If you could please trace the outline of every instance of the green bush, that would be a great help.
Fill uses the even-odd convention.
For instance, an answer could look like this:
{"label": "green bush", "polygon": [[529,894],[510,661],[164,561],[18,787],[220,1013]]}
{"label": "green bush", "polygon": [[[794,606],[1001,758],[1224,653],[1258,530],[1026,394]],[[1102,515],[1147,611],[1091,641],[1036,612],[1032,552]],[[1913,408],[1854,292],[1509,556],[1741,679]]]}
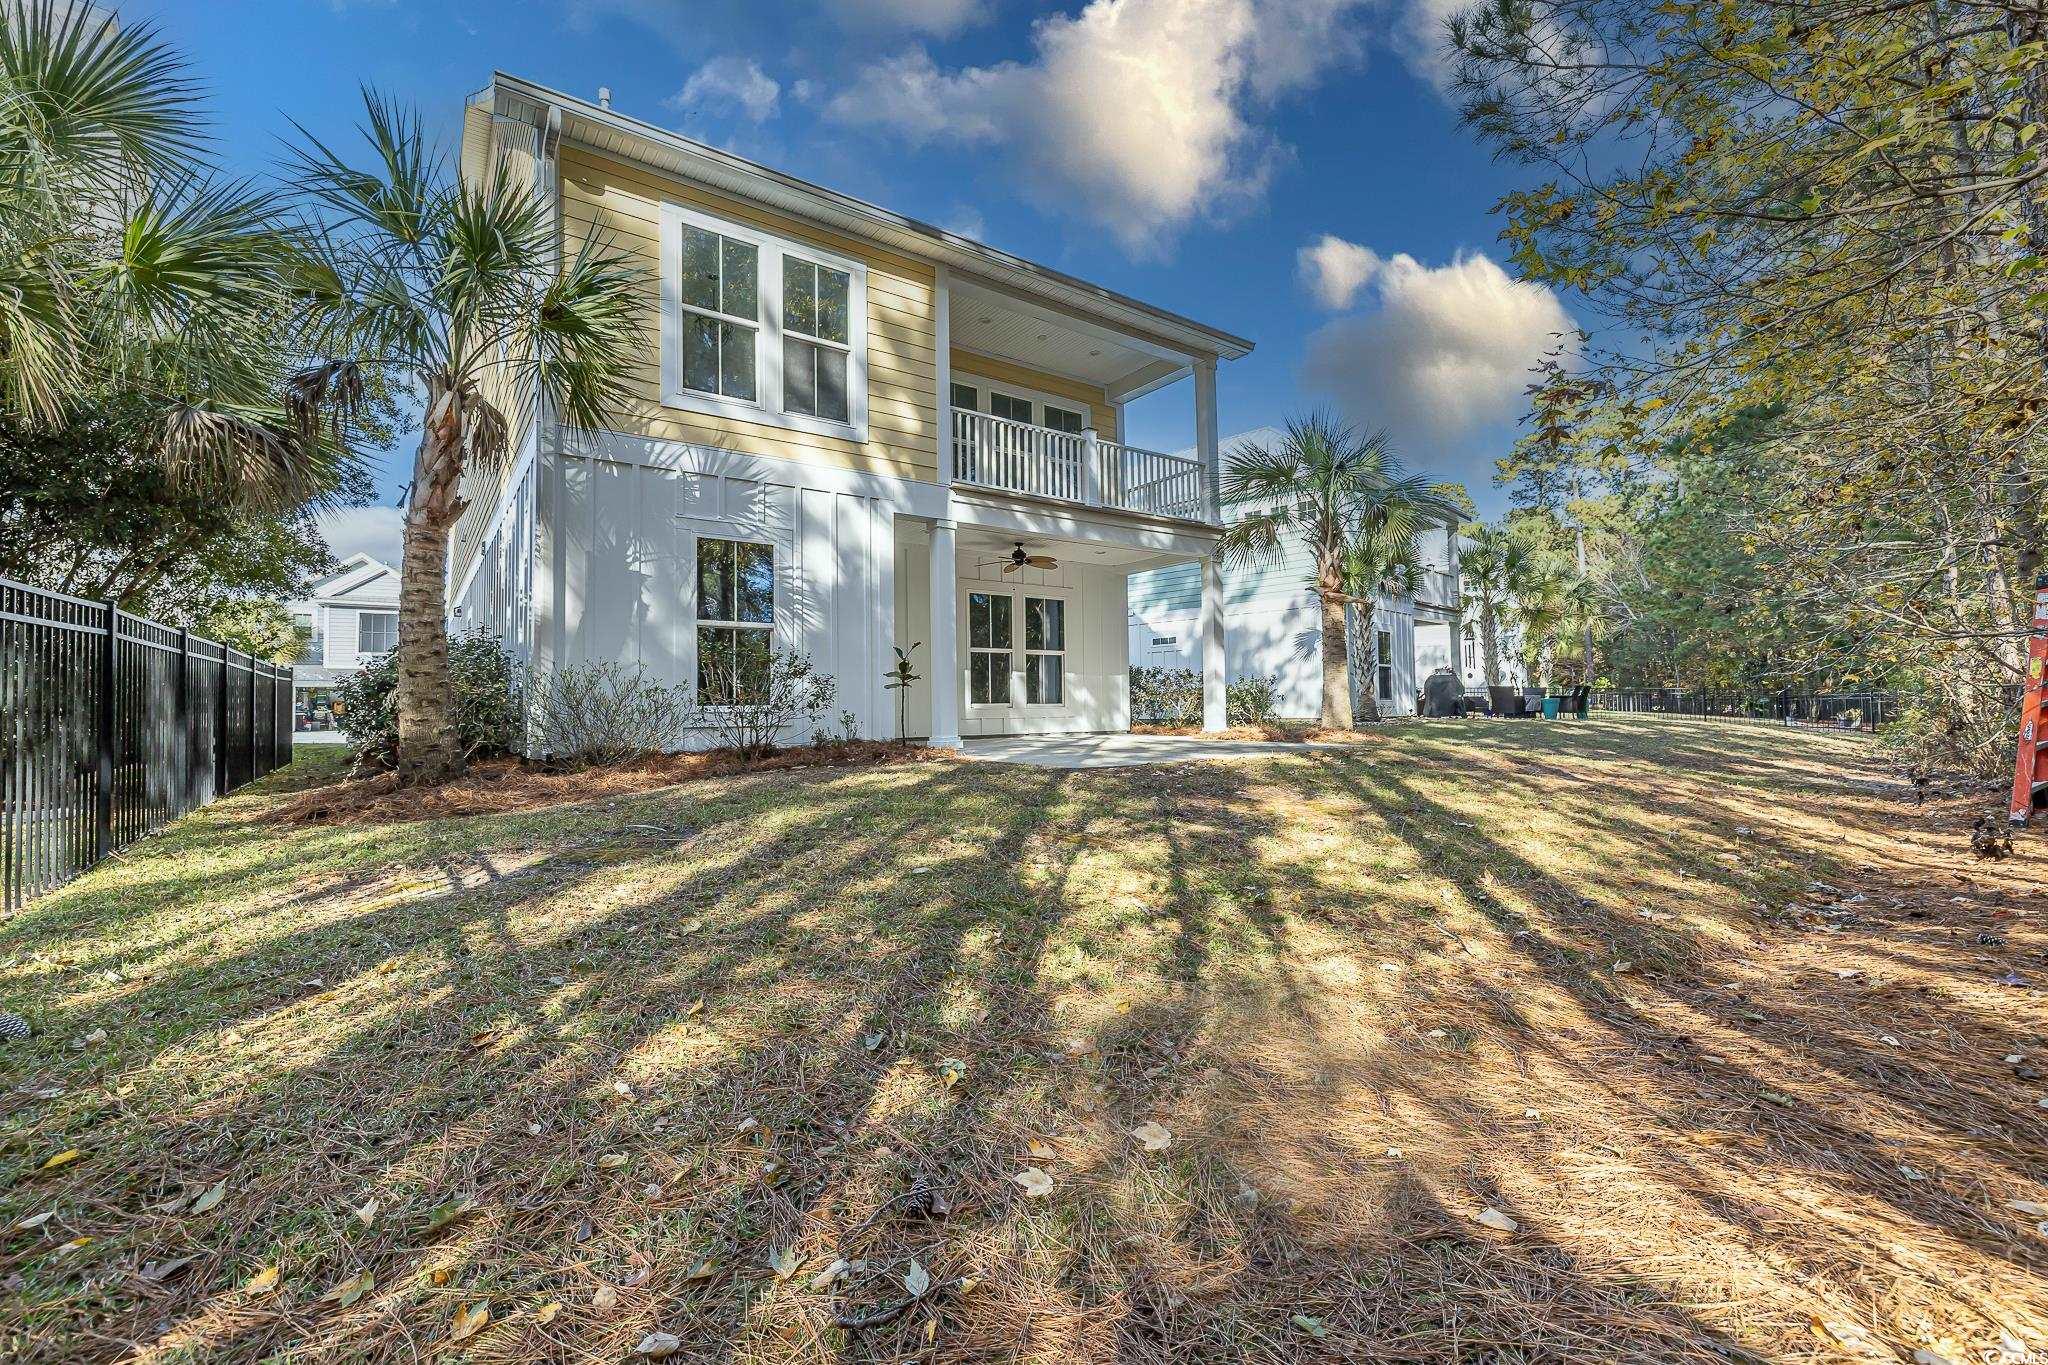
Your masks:
{"label": "green bush", "polygon": [[1131,716],[1133,720],[1175,726],[1199,726],[1202,720],[1202,687],[1200,677],[1193,670],[1133,666],[1130,671]]}
{"label": "green bush", "polygon": [[1230,683],[1226,690],[1226,706],[1228,723],[1232,726],[1267,725],[1276,719],[1278,682],[1277,675],[1265,677],[1246,677]]}
{"label": "green bush", "polygon": [[[522,730],[522,669],[496,637],[474,630],[450,640],[449,660],[458,732],[466,757],[492,756],[514,750]],[[394,767],[397,749],[396,660],[395,650],[365,663],[338,688],[340,728],[361,768]]]}
{"label": "green bush", "polygon": [[606,661],[568,665],[554,672],[535,671],[528,684],[528,755],[545,762],[564,766],[605,765],[681,749],[694,715],[687,688],[667,685],[648,675],[643,666]]}

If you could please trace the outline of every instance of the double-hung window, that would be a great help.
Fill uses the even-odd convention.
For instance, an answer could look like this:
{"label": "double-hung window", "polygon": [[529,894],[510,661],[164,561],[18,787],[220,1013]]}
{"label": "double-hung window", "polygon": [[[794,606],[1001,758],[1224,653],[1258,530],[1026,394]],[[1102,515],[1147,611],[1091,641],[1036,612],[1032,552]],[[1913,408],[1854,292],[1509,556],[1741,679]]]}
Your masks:
{"label": "double-hung window", "polygon": [[395,649],[397,632],[397,616],[396,612],[364,611],[358,614],[358,629],[357,652],[363,655],[383,653]]}
{"label": "double-hung window", "polygon": [[1026,702],[1032,705],[1063,705],[1064,647],[1064,600],[1026,596],[1024,600],[1024,631]]}
{"label": "double-hung window", "polygon": [[1014,598],[1008,593],[973,592],[968,597],[968,624],[970,667],[969,698],[973,705],[1008,705],[1011,700],[1012,610]]}
{"label": "double-hung window", "polygon": [[730,704],[758,692],[767,680],[772,644],[774,609],[774,571],[772,546],[752,542],[699,538],[697,542],[697,699],[704,704]]}
{"label": "double-hung window", "polygon": [[1377,694],[1380,701],[1389,702],[1393,701],[1394,671],[1392,652],[1392,638],[1390,632],[1382,630],[1376,632],[1375,640],[1377,683]]}
{"label": "double-hung window", "polygon": [[851,354],[849,309],[850,273],[786,253],[783,258],[783,374],[785,411],[841,422],[850,421],[849,380]]}
{"label": "double-hung window", "polygon": [[866,270],[859,262],[749,224],[729,221],[671,202],[662,206],[662,397],[666,406],[857,440],[866,440]]}

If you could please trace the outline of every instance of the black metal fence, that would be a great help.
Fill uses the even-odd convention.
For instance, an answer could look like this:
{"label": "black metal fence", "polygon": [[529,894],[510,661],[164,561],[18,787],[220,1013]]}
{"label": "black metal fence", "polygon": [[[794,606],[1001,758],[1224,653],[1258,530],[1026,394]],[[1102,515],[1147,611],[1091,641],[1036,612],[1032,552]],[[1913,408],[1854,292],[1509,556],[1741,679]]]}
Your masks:
{"label": "black metal fence", "polygon": [[1875,731],[1896,720],[1909,695],[1885,691],[1838,692],[1817,694],[1782,693],[1769,695],[1685,689],[1595,689],[1591,695],[1591,709],[1612,712],[1654,714],[1702,719],[1807,725]]}
{"label": "black metal fence", "polygon": [[101,859],[175,818],[291,761],[292,671],[211,641],[95,602],[0,579],[0,905],[11,910],[83,872]]}

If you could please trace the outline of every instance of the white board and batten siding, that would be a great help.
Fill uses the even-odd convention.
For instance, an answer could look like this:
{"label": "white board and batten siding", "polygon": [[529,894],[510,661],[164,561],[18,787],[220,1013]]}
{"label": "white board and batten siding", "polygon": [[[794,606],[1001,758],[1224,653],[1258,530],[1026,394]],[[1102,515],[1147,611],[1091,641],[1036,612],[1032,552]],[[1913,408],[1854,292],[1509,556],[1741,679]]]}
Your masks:
{"label": "white board and batten siding", "polygon": [[533,643],[538,464],[530,460],[508,493],[508,500],[477,553],[479,558],[451,625],[452,634],[480,631],[496,637],[523,664],[533,662]]}
{"label": "white board and batten siding", "polygon": [[780,651],[802,653],[838,681],[836,711],[821,722],[832,733],[839,731],[838,709],[850,712],[864,737],[894,734],[894,702],[882,687],[894,604],[894,516],[902,499],[879,485],[892,481],[675,443],[615,436],[542,459],[537,501],[537,561],[543,589],[535,594],[534,662],[540,669],[610,661],[644,669],[651,678],[695,690],[697,545],[701,538],[768,544],[774,559],[773,640]]}

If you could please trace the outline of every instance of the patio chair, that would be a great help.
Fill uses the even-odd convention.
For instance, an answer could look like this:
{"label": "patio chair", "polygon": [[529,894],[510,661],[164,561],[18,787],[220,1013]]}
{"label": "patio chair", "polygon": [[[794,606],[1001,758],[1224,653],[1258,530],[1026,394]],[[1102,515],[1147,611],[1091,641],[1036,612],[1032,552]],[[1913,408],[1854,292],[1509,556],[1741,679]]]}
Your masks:
{"label": "patio chair", "polygon": [[1503,686],[1488,686],[1487,692],[1490,709],[1496,716],[1528,718],[1534,714],[1529,707],[1526,693],[1514,688]]}

